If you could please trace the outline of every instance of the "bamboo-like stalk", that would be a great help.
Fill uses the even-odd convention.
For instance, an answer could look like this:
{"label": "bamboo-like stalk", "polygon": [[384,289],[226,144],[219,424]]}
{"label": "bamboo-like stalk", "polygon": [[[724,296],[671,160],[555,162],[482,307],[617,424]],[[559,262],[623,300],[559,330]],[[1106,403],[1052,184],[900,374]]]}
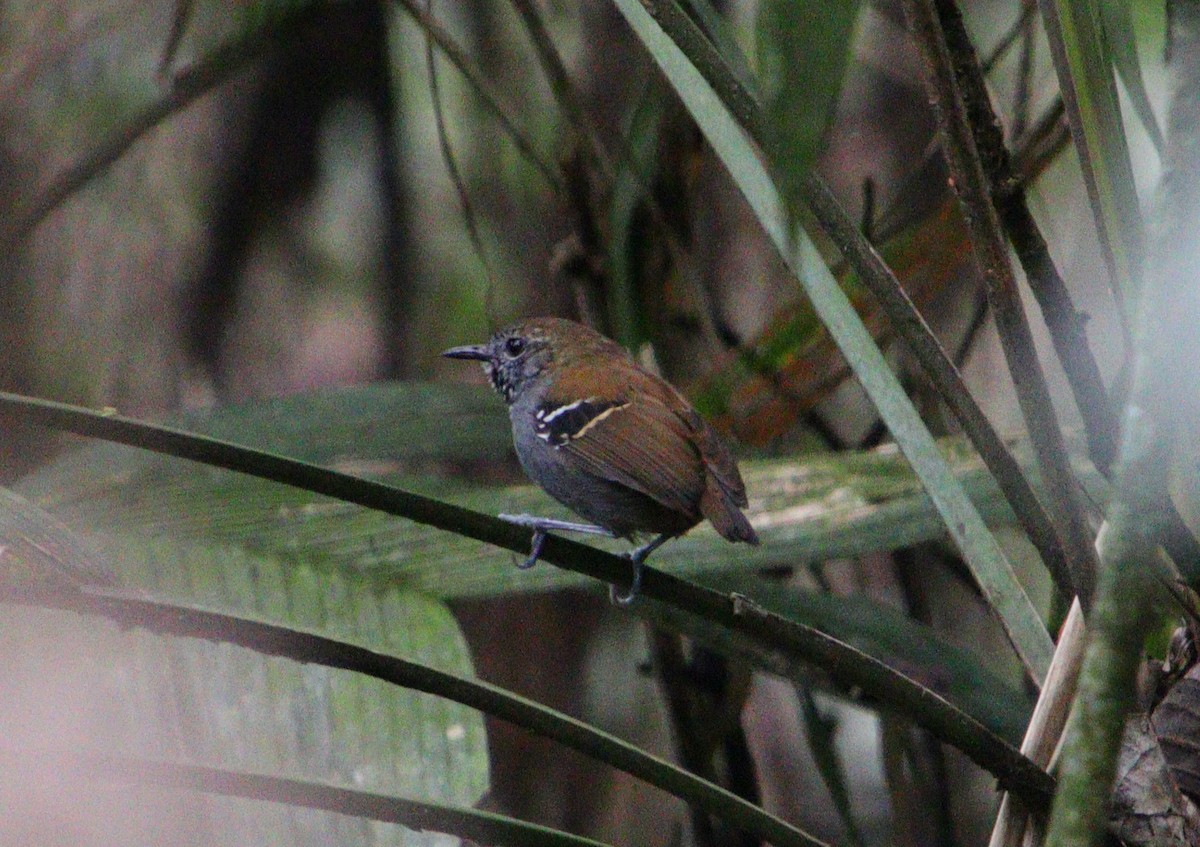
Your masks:
{"label": "bamboo-like stalk", "polygon": [[[1082,665],[1087,634],[1080,605],[1075,601],[1062,627],[1050,671],[1031,718],[1021,747],[1022,752],[1042,767],[1048,767],[1067,723],[1071,705],[1076,694],[1079,674]],[[1020,847],[1029,814],[1007,793],[1003,798],[988,847]]]}
{"label": "bamboo-like stalk", "polygon": [[1094,613],[1089,625],[1094,633],[1082,670],[1074,731],[1068,733],[1061,763],[1062,780],[1046,842],[1049,847],[1085,847],[1099,842],[1105,830],[1108,803],[1127,712],[1134,700],[1135,677],[1147,628],[1153,624],[1152,602],[1158,547],[1166,536],[1166,495],[1175,440],[1186,427],[1193,427],[1200,404],[1200,349],[1193,326],[1200,300],[1194,281],[1200,251],[1195,223],[1200,215],[1200,20],[1200,8],[1189,2],[1175,2],[1169,7],[1171,59],[1174,86],[1166,144],[1165,167],[1154,214],[1156,227],[1135,331],[1129,395],[1111,501],[1099,544],[1102,564]]}

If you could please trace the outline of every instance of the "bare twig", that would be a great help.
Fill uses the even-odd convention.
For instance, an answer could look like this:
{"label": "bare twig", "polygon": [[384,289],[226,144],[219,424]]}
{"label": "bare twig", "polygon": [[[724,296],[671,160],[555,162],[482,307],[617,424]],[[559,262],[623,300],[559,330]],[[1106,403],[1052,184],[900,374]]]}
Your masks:
{"label": "bare twig", "polygon": [[[434,53],[432,36],[425,30],[426,63],[429,80],[431,103],[434,114],[439,147],[446,169],[457,194],[469,238],[487,277],[486,311],[490,320],[495,317],[492,299],[497,287],[495,276],[480,234],[477,215],[453,151],[446,124],[439,82],[436,58]],[[432,0],[428,1],[426,12],[431,15]]]}
{"label": "bare twig", "polygon": [[933,0],[904,0],[905,16],[925,63],[927,87],[937,113],[944,150],[964,214],[981,274],[986,282],[993,313],[1030,436],[1051,493],[1047,507],[1063,540],[1063,547],[1074,590],[1086,609],[1094,589],[1096,568],[1093,542],[1084,517],[1079,493],[1048,388],[1037,356],[1033,337],[1023,311],[1016,278],[1008,258],[1007,244],[992,199],[969,116]]}
{"label": "bare twig", "polygon": [[611,182],[615,175],[615,167],[611,156],[600,138],[598,130],[581,103],[577,92],[568,75],[564,64],[532,0],[511,0],[529,35],[543,70],[546,75],[556,99],[566,111],[568,120],[586,139],[595,158],[606,178]]}
{"label": "bare twig", "polygon": [[1000,39],[982,64],[982,70],[985,75],[990,74],[1013,46],[1024,34],[1030,22],[1035,18],[1037,10],[1036,0],[1024,0],[1019,17]]}
{"label": "bare twig", "polygon": [[511,110],[502,105],[503,99],[490,81],[485,78],[464,50],[442,26],[415,0],[396,0],[416,21],[457,69],[464,75],[489,111],[495,116],[518,150],[544,177],[556,194],[561,194],[564,189],[564,179],[557,168],[548,163],[537,151],[532,141],[518,123]]}
{"label": "bare twig", "polygon": [[[1031,94],[1036,29],[1033,16],[1023,16],[1024,26],[1022,32],[1017,77],[1013,99],[1013,119],[1011,137],[1018,138],[1022,136],[1028,123]],[[983,75],[982,68],[979,76]],[[946,26],[945,20],[942,26]]]}
{"label": "bare twig", "polygon": [[158,69],[160,76],[166,76],[174,60],[194,10],[195,0],[176,0],[171,29],[165,42]]}
{"label": "bare twig", "polygon": [[935,6],[945,38],[949,58],[959,86],[979,158],[1002,228],[1011,240],[1042,313],[1083,419],[1091,457],[1098,468],[1106,473],[1114,457],[1118,432],[1117,418],[1088,343],[1084,318],[1074,307],[1071,297],[1049,254],[1048,246],[1027,205],[1022,182],[1016,177],[973,47],[955,0],[936,0]]}

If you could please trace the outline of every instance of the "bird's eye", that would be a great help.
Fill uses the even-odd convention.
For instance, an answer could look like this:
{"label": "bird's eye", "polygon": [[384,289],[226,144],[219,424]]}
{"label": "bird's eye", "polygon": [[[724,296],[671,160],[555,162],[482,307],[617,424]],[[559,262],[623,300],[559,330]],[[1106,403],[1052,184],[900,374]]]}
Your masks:
{"label": "bird's eye", "polygon": [[525,342],[523,338],[517,337],[511,337],[505,343],[505,348],[507,353],[511,356],[515,357],[520,355],[525,350]]}

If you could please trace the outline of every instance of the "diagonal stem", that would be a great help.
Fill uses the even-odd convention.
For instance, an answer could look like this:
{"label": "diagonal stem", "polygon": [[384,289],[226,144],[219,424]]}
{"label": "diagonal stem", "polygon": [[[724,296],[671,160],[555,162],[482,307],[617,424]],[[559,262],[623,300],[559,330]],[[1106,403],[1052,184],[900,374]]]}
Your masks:
{"label": "diagonal stem", "polygon": [[1085,318],[1074,306],[1068,290],[1049,253],[1048,246],[1029,209],[1021,180],[1017,178],[985,85],[983,74],[955,0],[935,0],[935,7],[944,32],[951,60],[969,117],[970,125],[1001,224],[1011,241],[1031,290],[1038,302],[1082,418],[1093,463],[1106,475],[1115,455],[1118,432],[1117,416],[1107,395],[1101,373],[1088,345]]}
{"label": "diagonal stem", "polygon": [[1084,515],[1081,499],[1045,378],[1036,354],[1033,336],[1022,307],[1017,281],[1009,259],[1006,243],[973,132],[933,0],[904,0],[905,18],[925,64],[927,89],[934,105],[949,169],[961,204],[979,268],[985,282],[1004,353],[1037,457],[1051,494],[1047,505],[1054,523],[1061,534],[1073,584],[1086,609],[1094,590],[1097,567],[1091,534]]}
{"label": "diagonal stem", "polygon": [[[962,378],[892,272],[836,200],[820,177],[813,173],[804,184],[805,200],[818,222],[879,301],[891,321],[976,446],[1060,589],[1067,595],[1076,593],[1076,584],[1060,534],[1017,463],[963,383]],[[754,140],[762,139],[762,111],[753,95],[735,78],[713,45],[675,3],[667,0],[646,0],[649,11],[700,71]]]}

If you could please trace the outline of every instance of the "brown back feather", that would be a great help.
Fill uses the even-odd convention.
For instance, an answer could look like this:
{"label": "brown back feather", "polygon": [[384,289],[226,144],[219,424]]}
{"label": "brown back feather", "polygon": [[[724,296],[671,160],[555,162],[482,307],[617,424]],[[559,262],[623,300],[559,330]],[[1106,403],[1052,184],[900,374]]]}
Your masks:
{"label": "brown back feather", "polygon": [[739,508],[747,505],[745,486],[734,458],[727,445],[678,391],[655,375],[641,368],[616,344],[598,335],[593,342],[607,353],[621,352],[616,365],[610,356],[589,357],[577,362],[552,386],[550,402],[558,398],[581,398],[594,394],[596,385],[619,385],[619,390],[597,400],[628,402],[634,394],[638,401],[627,404],[561,448],[572,452],[593,473],[641,492],[667,507],[696,520],[707,517],[721,535],[729,540],[759,543],[756,534]]}

